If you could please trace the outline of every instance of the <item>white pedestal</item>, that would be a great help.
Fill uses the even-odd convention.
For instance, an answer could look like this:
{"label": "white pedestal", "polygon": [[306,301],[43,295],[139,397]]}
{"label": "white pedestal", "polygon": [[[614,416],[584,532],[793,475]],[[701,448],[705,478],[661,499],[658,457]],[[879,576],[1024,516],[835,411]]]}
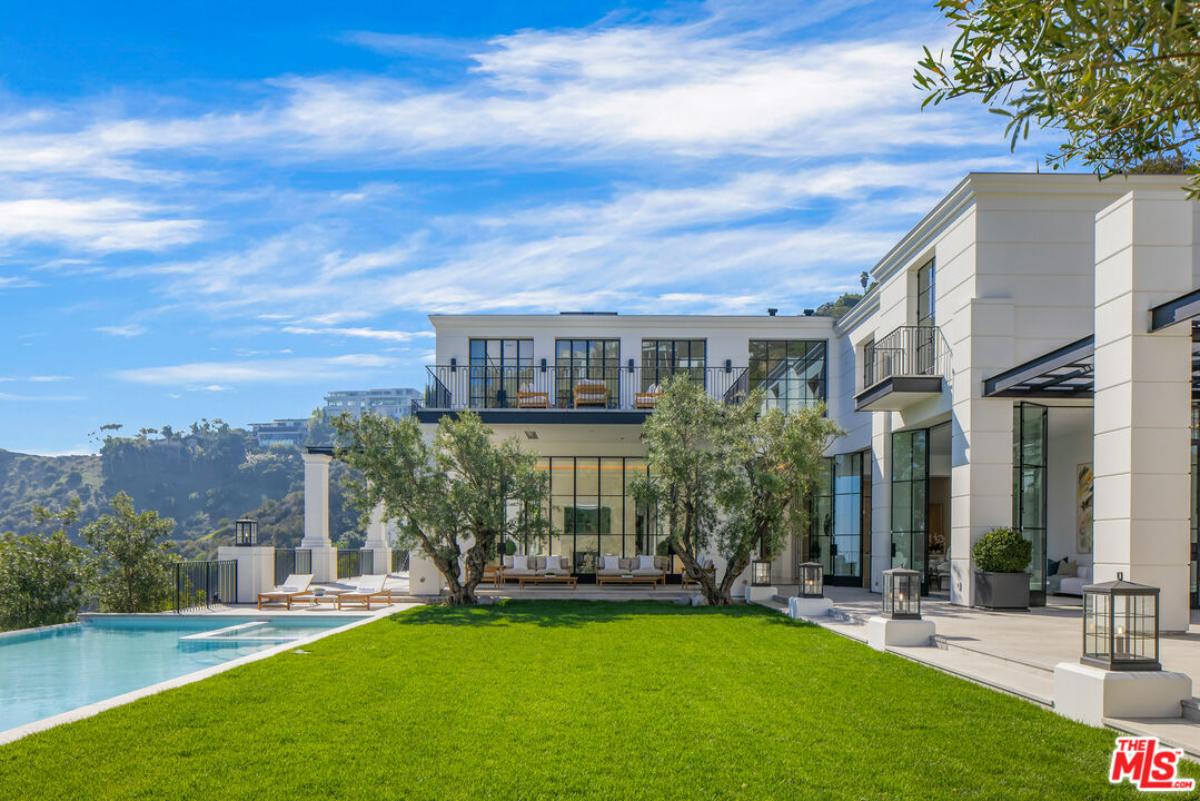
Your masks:
{"label": "white pedestal", "polygon": [[748,583],[745,588],[745,601],[748,603],[771,600],[778,592],[776,586],[756,586]]}
{"label": "white pedestal", "polygon": [[337,581],[337,548],[332,546],[310,547],[311,555],[311,565],[315,582],[330,582]]}
{"label": "white pedestal", "polygon": [[1192,696],[1191,678],[1186,674],[1164,671],[1110,671],[1073,662],[1064,662],[1055,665],[1053,690],[1054,710],[1061,715],[1089,725],[1102,726],[1104,718],[1182,718],[1181,702]]}
{"label": "white pedestal", "polygon": [[893,619],[880,616],[869,617],[866,625],[868,644],[876,650],[883,651],[890,647],[929,646],[935,633],[934,621],[922,619],[917,620]]}
{"label": "white pedestal", "polygon": [[410,558],[409,580],[410,594],[420,596],[436,596],[441,594],[443,583],[443,578],[433,561],[413,551]]}
{"label": "white pedestal", "polygon": [[831,600],[825,597],[811,598],[794,596],[789,598],[788,605],[788,616],[794,619],[813,617],[823,617],[828,615],[833,606]]}
{"label": "white pedestal", "polygon": [[219,546],[217,558],[221,560],[233,560],[237,562],[237,596],[234,602],[242,604],[256,603],[258,593],[272,590],[274,586],[274,559],[275,549],[271,546]]}

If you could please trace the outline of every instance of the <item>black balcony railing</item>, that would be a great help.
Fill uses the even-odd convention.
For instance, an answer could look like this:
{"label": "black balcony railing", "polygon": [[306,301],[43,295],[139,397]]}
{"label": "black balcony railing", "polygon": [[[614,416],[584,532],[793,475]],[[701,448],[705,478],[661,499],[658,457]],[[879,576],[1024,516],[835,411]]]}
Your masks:
{"label": "black balcony railing", "polygon": [[863,362],[863,389],[868,388],[891,377],[900,376],[950,376],[950,351],[938,326],[922,325],[899,327],[865,348]]}
{"label": "black balcony railing", "polygon": [[362,575],[361,566],[361,556],[362,552],[358,549],[339,549],[337,553],[337,579],[354,577]]}
{"label": "black balcony railing", "polygon": [[603,366],[553,365],[512,366],[440,365],[427,366],[428,380],[423,407],[433,409],[578,409],[653,410],[665,382],[674,375],[685,375],[691,380],[702,384],[710,396],[729,404],[744,402],[749,394],[748,370],[744,367],[724,366],[709,367],[625,366],[611,364]]}

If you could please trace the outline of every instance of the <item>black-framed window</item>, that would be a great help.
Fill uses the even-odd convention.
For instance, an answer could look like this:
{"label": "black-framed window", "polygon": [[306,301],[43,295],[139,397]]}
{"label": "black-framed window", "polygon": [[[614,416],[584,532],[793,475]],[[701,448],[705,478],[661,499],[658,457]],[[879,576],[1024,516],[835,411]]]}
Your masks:
{"label": "black-framed window", "polygon": [[1048,512],[1046,489],[1047,475],[1048,407],[1038,404],[1023,402],[1014,404],[1013,411],[1014,432],[1013,443],[1013,528],[1032,544],[1030,575],[1031,605],[1044,605],[1046,593]]}
{"label": "black-framed window", "polygon": [[547,511],[552,531],[548,542],[517,544],[524,553],[562,555],[567,557],[574,573],[585,576],[594,574],[604,556],[632,557],[640,555],[655,555],[664,536],[653,509],[637,501],[632,495],[633,478],[648,475],[647,461],[639,457],[607,457],[555,456],[539,458],[538,466],[549,473],[549,507]]}
{"label": "black-framed window", "polygon": [[926,559],[928,529],[929,429],[918,429],[892,433],[891,517],[891,566],[912,569],[921,573],[923,590],[927,586]]}
{"label": "black-framed window", "polygon": [[619,403],[620,361],[620,339],[603,339],[581,338],[580,339],[556,339],[555,377],[557,405],[570,407],[573,403],[573,393],[575,386],[581,383],[603,383],[608,387],[608,406],[615,406]]}
{"label": "black-framed window", "polygon": [[706,359],[706,339],[642,339],[642,363],[641,390],[644,391],[652,385],[661,385],[674,374],[682,372],[687,374],[692,381],[704,382]]}
{"label": "black-framed window", "polygon": [[766,396],[764,404],[767,408],[780,408],[786,411],[815,406],[825,401],[827,396],[827,349],[825,340],[750,340],[749,374],[750,388],[763,388]]}
{"label": "black-framed window", "polygon": [[519,386],[531,381],[533,376],[533,338],[470,338],[469,343],[470,394],[470,406],[474,408],[493,408],[514,405]]}
{"label": "black-framed window", "polygon": [[936,289],[935,264],[932,259],[917,270],[917,326],[934,325],[936,320]]}
{"label": "black-framed window", "polygon": [[808,558],[822,565],[827,579],[832,583],[861,584],[864,568],[864,555],[869,549],[871,486],[871,462],[869,450],[826,458],[814,493]]}

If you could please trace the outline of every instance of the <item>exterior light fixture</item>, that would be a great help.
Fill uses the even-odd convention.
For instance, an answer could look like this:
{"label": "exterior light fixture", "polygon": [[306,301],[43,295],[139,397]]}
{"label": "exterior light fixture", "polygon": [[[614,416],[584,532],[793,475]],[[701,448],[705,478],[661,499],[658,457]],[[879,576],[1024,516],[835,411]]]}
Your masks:
{"label": "exterior light fixture", "polygon": [[752,561],[751,566],[751,584],[754,586],[769,586],[771,582],[771,562],[767,560],[757,559]]}
{"label": "exterior light fixture", "polygon": [[1122,573],[1117,572],[1117,580],[1083,587],[1083,652],[1081,663],[1109,670],[1122,671],[1157,671],[1162,669],[1159,659],[1159,588],[1125,581]]}
{"label": "exterior light fixture", "polygon": [[804,598],[823,598],[823,567],[819,563],[811,562],[799,564],[799,578],[800,582],[799,597]]}
{"label": "exterior light fixture", "polygon": [[920,572],[903,568],[894,568],[882,572],[884,583],[882,601],[882,612],[884,617],[893,620],[920,620]]}
{"label": "exterior light fixture", "polygon": [[235,522],[234,541],[235,546],[244,547],[253,546],[257,544],[257,529],[258,525],[256,520],[248,518],[240,518]]}

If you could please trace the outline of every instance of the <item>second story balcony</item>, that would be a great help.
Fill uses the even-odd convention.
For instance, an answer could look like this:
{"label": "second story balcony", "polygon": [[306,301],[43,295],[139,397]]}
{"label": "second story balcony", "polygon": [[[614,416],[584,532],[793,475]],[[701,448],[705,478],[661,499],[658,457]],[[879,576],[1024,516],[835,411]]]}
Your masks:
{"label": "second story balcony", "polygon": [[679,373],[702,385],[710,396],[726,404],[744,403],[750,392],[748,368],[732,366],[646,366],[610,364],[581,366],[543,363],[531,365],[428,365],[425,399],[414,407],[419,420],[431,423],[443,414],[469,409],[477,411],[489,422],[500,423],[533,421],[639,423],[654,410],[667,380]]}
{"label": "second story balcony", "polygon": [[912,404],[941,394],[945,380],[951,375],[949,348],[939,328],[933,325],[901,326],[865,347],[862,362],[862,389],[855,397],[857,411],[899,411]]}

